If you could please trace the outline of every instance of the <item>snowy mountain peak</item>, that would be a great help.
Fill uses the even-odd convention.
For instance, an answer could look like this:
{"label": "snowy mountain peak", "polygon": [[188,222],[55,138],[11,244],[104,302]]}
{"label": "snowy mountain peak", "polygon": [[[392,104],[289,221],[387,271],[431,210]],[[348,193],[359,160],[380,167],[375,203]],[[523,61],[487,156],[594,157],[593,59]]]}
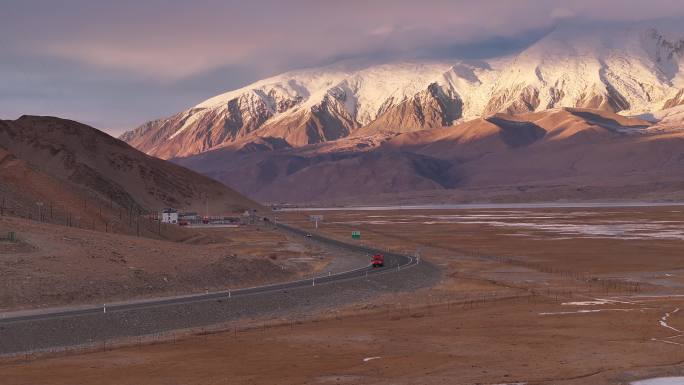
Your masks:
{"label": "snowy mountain peak", "polygon": [[151,154],[162,157],[186,156],[228,145],[238,145],[262,138],[279,138],[294,146],[333,140],[352,135],[368,135],[439,128],[460,121],[502,112],[514,113],[544,110],[561,107],[580,107],[610,110],[628,115],[651,112],[680,103],[678,93],[684,86],[684,75],[681,70],[684,56],[684,32],[679,25],[604,25],[582,26],[563,24],[516,55],[475,62],[457,60],[399,62],[356,66],[343,63],[324,67],[284,73],[211,98],[172,117],[149,123],[123,136],[129,143]]}

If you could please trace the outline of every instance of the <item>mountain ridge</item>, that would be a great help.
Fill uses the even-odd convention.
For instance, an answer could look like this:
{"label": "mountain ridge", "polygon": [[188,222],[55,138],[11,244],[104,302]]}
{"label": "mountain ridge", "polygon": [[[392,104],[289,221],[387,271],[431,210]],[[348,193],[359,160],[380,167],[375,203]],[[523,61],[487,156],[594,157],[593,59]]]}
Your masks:
{"label": "mountain ridge", "polygon": [[651,184],[671,186],[684,176],[684,130],[662,129],[646,120],[621,116],[611,112],[588,109],[557,108],[549,110],[514,115],[502,113],[437,129],[408,132],[390,136],[356,136],[298,147],[259,148],[246,151],[240,146],[227,146],[188,157],[176,158],[171,160],[233,186],[239,191],[263,202],[290,203],[326,202],[362,202],[380,195],[390,200],[408,194],[414,196],[453,196],[483,189],[489,190],[490,197],[480,194],[479,200],[495,199],[497,186],[506,186],[505,190],[522,188],[526,191],[554,186],[558,193],[551,200],[574,196],[576,191],[598,185],[615,193],[620,186],[630,186],[633,196],[624,193],[620,198],[638,198],[641,194],[654,193],[659,189]]}
{"label": "mountain ridge", "polygon": [[293,71],[258,81],[248,86],[213,97],[169,118],[152,121],[122,135],[122,139],[149,154],[166,159],[192,155],[241,141],[249,142],[266,137],[280,138],[295,147],[357,135],[366,135],[384,132],[395,133],[445,127],[455,123],[499,113],[522,113],[558,107],[590,108],[632,114],[651,112],[683,103],[684,75],[680,70],[684,56],[684,31],[664,33],[655,28],[640,25],[616,30],[612,27],[576,28],[562,26],[515,55],[483,61],[441,60],[385,63],[361,68],[340,64],[306,70]]}

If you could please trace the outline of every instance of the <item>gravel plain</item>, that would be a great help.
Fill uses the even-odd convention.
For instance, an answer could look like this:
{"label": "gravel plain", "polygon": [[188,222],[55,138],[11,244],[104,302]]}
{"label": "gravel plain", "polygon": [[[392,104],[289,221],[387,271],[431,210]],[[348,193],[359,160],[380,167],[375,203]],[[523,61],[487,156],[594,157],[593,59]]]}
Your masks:
{"label": "gravel plain", "polygon": [[[381,293],[409,291],[432,285],[439,281],[440,273],[435,266],[424,262],[403,270],[365,276],[361,271],[358,278],[272,292],[259,293],[236,297],[119,311],[110,311],[101,313],[36,320],[9,322],[0,322],[0,354],[5,355],[99,343],[103,341],[112,341],[120,338],[140,336],[180,329],[196,328],[219,324],[247,318],[277,318],[297,317],[320,310],[334,309],[345,304],[369,300]],[[344,242],[317,237],[310,242],[325,243],[335,252],[344,251]],[[354,253],[359,261],[366,256],[364,250],[350,244],[345,254]]]}

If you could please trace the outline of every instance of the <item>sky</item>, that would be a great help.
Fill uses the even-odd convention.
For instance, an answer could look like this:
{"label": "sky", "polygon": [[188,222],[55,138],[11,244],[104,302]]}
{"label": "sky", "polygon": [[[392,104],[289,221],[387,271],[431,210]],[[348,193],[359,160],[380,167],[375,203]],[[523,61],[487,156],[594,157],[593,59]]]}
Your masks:
{"label": "sky", "polygon": [[381,61],[424,58],[483,58],[515,52],[534,42],[560,23],[575,20],[586,22],[625,22],[684,17],[684,3],[680,0],[391,0],[192,0],[0,0],[0,119],[15,119],[23,114],[52,115],[81,121],[116,136],[149,120],[169,116],[215,95],[288,70],[325,65],[341,60],[358,59]]}

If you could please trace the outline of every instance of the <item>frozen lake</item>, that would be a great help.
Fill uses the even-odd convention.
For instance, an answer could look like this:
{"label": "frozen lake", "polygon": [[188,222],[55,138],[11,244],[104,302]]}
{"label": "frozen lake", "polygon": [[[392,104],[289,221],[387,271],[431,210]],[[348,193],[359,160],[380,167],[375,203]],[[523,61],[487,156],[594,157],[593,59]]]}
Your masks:
{"label": "frozen lake", "polygon": [[[519,207],[506,209],[500,207],[486,209],[448,213],[424,211],[420,213],[405,211],[391,213],[383,212],[368,214],[358,211],[345,212],[342,216],[328,222],[332,224],[358,225],[419,225],[424,226],[453,224],[458,225],[480,225],[510,229],[510,236],[528,236],[546,234],[558,239],[577,238],[645,239],[684,240],[684,210],[677,208],[660,213],[655,217],[644,216],[639,210],[633,212],[634,216],[618,210],[592,210],[587,207],[577,207],[577,210],[552,211],[542,211]],[[602,206],[606,208],[619,208],[616,206]]]}
{"label": "frozen lake", "polygon": [[372,211],[395,210],[451,210],[474,209],[533,209],[556,208],[611,208],[634,207],[655,207],[678,206],[684,206],[684,202],[542,202],[538,203],[498,203],[466,204],[438,204],[414,205],[363,206],[331,207],[314,207],[310,208],[300,207],[283,208],[277,211]]}

